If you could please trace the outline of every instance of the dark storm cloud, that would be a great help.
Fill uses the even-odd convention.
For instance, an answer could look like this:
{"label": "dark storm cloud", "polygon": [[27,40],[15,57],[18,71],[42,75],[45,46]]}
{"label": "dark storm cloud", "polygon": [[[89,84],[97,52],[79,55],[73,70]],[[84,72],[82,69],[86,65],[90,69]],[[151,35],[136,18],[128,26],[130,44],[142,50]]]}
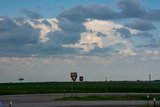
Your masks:
{"label": "dark storm cloud", "polygon": [[[60,37],[62,42],[63,41],[61,37],[63,35],[66,40],[69,41],[68,39],[67,38],[71,39],[75,42],[79,40],[80,38],[80,34],[85,31],[85,28],[83,24],[88,18],[94,19],[105,20],[111,20],[129,18],[140,18],[136,22],[128,24],[126,24],[126,26],[143,31],[151,30],[152,29],[156,29],[155,25],[154,25],[149,21],[157,21],[160,19],[159,10],[150,10],[143,6],[139,0],[122,0],[117,3],[120,9],[120,11],[119,12],[106,6],[107,5],[99,5],[95,4],[89,5],[78,5],[71,8],[67,10],[62,11],[57,17],[59,20],[59,24],[58,24],[61,29],[61,31],[56,32],[55,35],[57,35],[61,34],[61,36],[57,36],[59,39]],[[123,37],[126,38],[132,37],[131,36],[131,35],[126,33],[131,33],[126,29],[119,29],[119,32],[121,32]]]}
{"label": "dark storm cloud", "polygon": [[[69,48],[65,48],[61,45],[66,44],[73,43],[77,42],[77,41],[79,37],[79,33],[75,32],[63,31],[65,30],[59,31],[51,32],[47,35],[50,37],[50,40],[45,43],[40,42],[39,36],[40,30],[41,29],[36,29],[31,26],[30,24],[26,23],[23,22],[26,21],[22,18],[19,18],[13,19],[6,17],[0,17],[2,19],[0,22],[0,56],[14,56],[23,57],[30,56],[34,54],[38,54],[39,56],[52,55],[65,54],[69,53],[73,53],[75,50],[76,49]],[[49,24],[47,20],[42,21],[42,23],[48,26],[51,26],[50,23]],[[37,21],[33,22],[39,24],[39,22]]]}
{"label": "dark storm cloud", "polygon": [[47,42],[52,42],[56,45],[72,44],[73,44],[79,41],[77,40],[80,40],[80,32],[67,32],[62,30],[60,31],[56,31],[48,34],[48,37],[51,39]]}
{"label": "dark storm cloud", "polygon": [[142,6],[139,0],[120,0],[122,1],[118,2],[118,5],[121,10],[121,14],[122,18],[125,17],[140,17],[146,14],[146,10],[145,7]]}
{"label": "dark storm cloud", "polygon": [[57,17],[58,19],[62,19],[63,18],[69,20],[73,22],[78,22],[78,21],[82,22],[86,20],[87,18],[91,18],[95,19],[104,20],[121,19],[126,18],[139,18],[154,21],[160,21],[160,9],[148,9],[148,8],[143,6],[139,0],[120,0],[117,4],[120,10],[118,11],[117,11],[114,9],[109,8],[107,5],[100,5],[96,4],[88,5],[77,5],[67,10],[62,11]]}
{"label": "dark storm cloud", "polygon": [[78,5],[74,7],[64,11],[63,12],[59,14],[58,18],[60,19],[63,18],[67,19],[71,21],[83,21],[87,19],[88,18],[93,18],[102,20],[107,19],[111,19],[116,18],[118,17],[118,13],[106,6],[105,6],[94,4],[90,5]]}
{"label": "dark storm cloud", "polygon": [[147,15],[142,17],[144,19],[150,20],[153,21],[160,21],[160,9],[152,9],[148,10],[148,11]]}
{"label": "dark storm cloud", "polygon": [[156,29],[155,25],[154,25],[149,21],[147,20],[138,19],[134,20],[132,23],[128,24],[125,24],[126,27],[127,25],[127,27],[139,30],[144,31],[155,29]]}
{"label": "dark storm cloud", "polygon": [[82,22],[73,22],[67,19],[63,19],[65,18],[61,19],[60,18],[58,25],[59,27],[65,31],[70,32],[81,32],[85,30],[85,28]]}
{"label": "dark storm cloud", "polygon": [[12,19],[7,17],[3,17],[3,19],[4,20],[0,21],[0,41],[1,43],[20,44],[30,44],[34,43],[38,41],[39,36],[38,32],[39,33],[38,29],[33,29],[30,25],[23,23],[25,24],[19,25]]}
{"label": "dark storm cloud", "polygon": [[23,24],[25,20],[23,17],[17,17],[19,18],[15,18],[15,21],[21,24]]}
{"label": "dark storm cloud", "polygon": [[117,3],[118,5],[118,6],[120,9],[120,14],[119,12],[120,17],[118,18],[138,18],[154,21],[160,21],[160,9],[148,9],[148,8],[143,6],[140,1],[141,0],[121,0]]}
{"label": "dark storm cloud", "polygon": [[120,33],[122,38],[127,38],[125,39],[129,38],[127,39],[131,38],[136,37],[144,38],[148,38],[153,39],[153,35],[147,32],[140,32],[136,34],[131,34],[130,30],[124,27],[123,28],[115,29],[117,30],[115,31]]}
{"label": "dark storm cloud", "polygon": [[37,19],[42,18],[42,14],[41,16],[39,13],[28,10],[25,9],[21,11],[23,12],[23,13],[27,15],[30,19]]}
{"label": "dark storm cloud", "polygon": [[[125,25],[125,26],[136,29],[137,29],[143,32],[136,35],[131,35],[131,33],[128,29],[124,27],[125,28],[116,29],[116,32],[120,33],[121,37],[129,41],[134,36],[138,37],[142,37],[149,38],[153,39],[153,35],[142,31],[152,30],[157,28],[151,23],[154,21],[160,21],[160,11],[158,8],[157,10],[153,9],[149,9],[143,6],[139,0],[121,0],[117,3],[120,10],[112,9],[105,5],[92,4],[90,5],[77,5],[67,10],[63,10],[57,17],[59,30],[53,32],[49,32],[47,36],[50,39],[44,43],[40,42],[39,36],[40,30],[33,28],[30,24],[26,23],[26,19],[22,17],[14,19],[6,17],[0,17],[3,20],[0,20],[0,56],[29,56],[33,54],[38,54],[41,56],[49,55],[68,54],[72,54],[76,53],[80,49],[62,47],[63,45],[70,44],[74,44],[79,42],[81,37],[81,33],[87,31],[83,23],[86,22],[87,19],[108,20],[131,19],[137,19],[130,23]],[[31,19],[38,19],[43,17],[40,14],[29,10],[23,10],[22,12],[28,16],[33,23],[37,25],[42,24],[49,26],[47,27],[52,27],[52,25],[49,21],[45,20],[41,22],[36,20]],[[96,54],[99,53],[105,53],[109,54],[114,50],[111,48],[117,47],[121,47],[121,45],[107,48],[102,48],[96,47],[97,43],[93,44],[95,47],[90,53]],[[105,35],[98,31],[97,37],[105,37]],[[150,47],[152,46],[154,47],[159,46],[154,43],[150,43]]]}
{"label": "dark storm cloud", "polygon": [[[90,5],[78,5],[71,8],[60,13],[57,17],[59,20],[59,21],[58,25],[61,30],[50,34],[49,37],[54,41],[57,43],[66,44],[73,44],[79,41],[80,39],[80,35],[81,33],[86,31],[86,29],[84,25],[82,24],[89,18],[98,19],[102,20],[109,19],[117,18],[118,13],[111,9],[106,6],[105,6],[94,4]],[[55,36],[52,36],[53,35]]]}
{"label": "dark storm cloud", "polygon": [[37,43],[39,39],[39,30],[37,29],[33,29],[30,25],[23,23],[25,24],[18,25],[13,19],[6,17],[1,17],[3,20],[0,21],[0,51],[1,49],[0,55],[17,55],[30,54],[28,53],[33,54],[30,52],[34,50],[33,47],[34,47],[33,45],[37,44]]}

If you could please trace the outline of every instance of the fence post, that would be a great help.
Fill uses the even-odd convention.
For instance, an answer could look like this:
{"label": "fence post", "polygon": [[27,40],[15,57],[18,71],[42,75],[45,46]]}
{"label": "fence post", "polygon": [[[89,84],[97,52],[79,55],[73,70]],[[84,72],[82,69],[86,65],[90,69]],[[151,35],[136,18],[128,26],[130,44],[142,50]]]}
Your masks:
{"label": "fence post", "polygon": [[154,100],[154,107],[156,106],[156,98],[152,99]]}
{"label": "fence post", "polygon": [[9,107],[12,107],[12,103],[13,104],[11,100],[9,103]]}

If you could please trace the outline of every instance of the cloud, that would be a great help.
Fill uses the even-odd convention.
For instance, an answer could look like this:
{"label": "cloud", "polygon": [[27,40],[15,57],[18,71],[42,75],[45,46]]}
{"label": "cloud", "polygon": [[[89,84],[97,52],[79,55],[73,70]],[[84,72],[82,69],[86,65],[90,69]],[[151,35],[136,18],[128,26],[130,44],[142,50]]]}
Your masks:
{"label": "cloud", "polygon": [[28,10],[25,9],[21,11],[31,19],[38,19],[42,18],[42,14],[41,16],[39,13]]}
{"label": "cloud", "polygon": [[121,0],[117,3],[120,9],[121,9],[121,13],[120,13],[122,17],[129,17],[127,18],[134,17],[140,17],[146,14],[146,10],[145,7],[142,6],[139,0]]}
{"label": "cloud", "polygon": [[150,41],[145,44],[138,45],[135,47],[140,48],[144,48],[147,49],[145,48],[154,49],[159,49],[160,45],[160,39],[156,39],[156,41],[153,37]]}
{"label": "cloud", "polygon": [[[65,18],[61,19],[60,19],[58,24],[61,29],[62,30],[68,32],[81,32],[85,30],[83,25],[82,22],[74,22],[67,19],[63,19]],[[75,28],[75,26],[76,26],[76,27]]]}
{"label": "cloud", "polygon": [[117,2],[118,8],[119,6],[119,11],[118,11],[115,9],[110,8],[106,5],[91,4],[89,5],[77,5],[67,10],[62,11],[57,17],[59,19],[65,19],[74,22],[84,22],[85,20],[91,18],[89,19],[107,20],[121,19],[128,18],[136,18],[148,20],[153,21],[160,21],[160,9],[149,9],[146,7],[142,5],[141,1],[137,0],[121,0]]}
{"label": "cloud", "polygon": [[137,19],[135,20],[131,23],[130,24],[126,24],[124,25],[130,28],[139,30],[144,31],[156,29],[156,26],[154,25],[149,21],[147,20]]}
{"label": "cloud", "polygon": [[129,38],[132,37],[132,36],[129,30],[123,27],[123,28],[116,29],[117,32],[121,33],[121,37],[125,38]]}
{"label": "cloud", "polygon": [[[121,36],[123,32],[119,33],[118,31],[117,33],[117,29],[124,28],[124,26],[115,23],[111,21],[105,21],[99,20],[93,19],[95,20],[88,19],[88,21],[84,23],[83,23],[86,28],[86,32],[81,33],[81,37],[79,41],[77,43],[73,44],[67,44],[62,46],[64,47],[68,47],[78,49],[81,51],[88,52],[86,53],[93,52],[93,50],[95,54],[95,52],[94,49],[99,48],[104,49],[112,47],[113,51],[111,52],[116,52],[121,54],[122,55],[135,55],[135,52],[134,54],[131,42],[125,39]],[[137,31],[136,33],[134,29],[132,32],[132,29],[128,29],[128,31],[136,34],[139,32]],[[99,36],[99,34],[103,34],[103,36]],[[117,46],[119,45],[122,45],[122,47]],[[125,32],[124,33],[125,35]]]}
{"label": "cloud", "polygon": [[160,9],[152,9],[148,10],[148,13],[144,16],[141,18],[153,21],[160,21]]}
{"label": "cloud", "polygon": [[76,21],[83,21],[89,18],[104,20],[107,19],[112,19],[117,18],[118,14],[113,10],[106,6],[104,6],[96,4],[91,4],[93,5],[80,5],[74,6],[74,7],[64,11],[63,12],[59,14],[58,19],[60,19],[64,18],[74,22],[74,21],[78,22]]}
{"label": "cloud", "polygon": [[38,31],[37,29],[33,29],[29,24],[25,24],[25,23],[21,25],[19,25],[12,19],[7,17],[3,17],[3,19],[4,20],[0,21],[0,41],[1,43],[5,43],[14,45],[15,43],[15,45],[22,44],[32,44],[37,42],[39,38]]}
{"label": "cloud", "polygon": [[[56,37],[56,41],[54,42],[61,42],[63,44],[73,44],[79,41],[81,37],[81,33],[86,31],[86,29],[83,23],[87,20],[87,18],[104,19],[110,19],[115,18],[117,13],[112,10],[106,6],[105,6],[94,4],[90,5],[78,5],[71,8],[67,10],[65,10],[58,15],[57,18],[59,21],[58,25],[61,30],[53,33],[49,36],[52,38],[52,37],[54,38],[53,41],[54,41]],[[52,36],[53,35],[55,36]]]}
{"label": "cloud", "polygon": [[156,56],[160,56],[160,52],[156,50],[145,50],[144,54],[145,53],[147,55]]}
{"label": "cloud", "polygon": [[0,21],[0,48],[1,52],[0,53],[2,56],[13,55],[22,55],[23,57],[22,53],[25,54],[32,54],[28,51],[32,51],[30,50],[33,49],[33,45],[38,43],[39,37],[39,30],[37,29],[33,29],[29,24],[25,23],[19,25],[16,21],[10,18],[6,17],[2,17],[2,19],[4,20]]}
{"label": "cloud", "polygon": [[153,21],[160,21],[160,9],[148,9],[148,8],[143,6],[140,1],[141,0],[121,0],[117,3],[120,9],[120,11],[119,15],[122,16],[119,18],[137,18]]}
{"label": "cloud", "polygon": [[[22,17],[16,18],[0,17],[0,56],[11,56],[24,57],[33,56],[37,57],[54,56],[58,56],[60,57],[64,55],[77,55],[84,56],[82,55],[99,56],[110,56],[114,55],[121,56],[132,56],[137,55],[138,51],[147,46],[158,47],[157,43],[150,42],[154,39],[154,35],[147,32],[147,31],[156,29],[155,25],[153,25],[152,21],[158,21],[159,15],[159,10],[152,9],[148,9],[142,5],[140,1],[136,0],[122,0],[118,2],[118,4],[120,10],[112,9],[105,5],[92,4],[90,5],[77,5],[69,9],[63,11],[55,18],[50,19],[46,19],[42,18],[40,14],[33,12],[29,10],[22,10],[30,19],[28,20]],[[123,19],[129,19],[130,23],[123,26],[123,22],[117,23]]]}
{"label": "cloud", "polygon": [[58,22],[58,20],[54,18],[52,19],[43,19],[29,20],[25,21],[25,23],[30,24],[33,28],[38,29],[40,30],[39,35],[40,33],[40,37],[39,37],[41,42],[45,42],[49,40],[48,35],[47,37],[48,33],[53,32],[60,30],[60,29],[57,24]]}

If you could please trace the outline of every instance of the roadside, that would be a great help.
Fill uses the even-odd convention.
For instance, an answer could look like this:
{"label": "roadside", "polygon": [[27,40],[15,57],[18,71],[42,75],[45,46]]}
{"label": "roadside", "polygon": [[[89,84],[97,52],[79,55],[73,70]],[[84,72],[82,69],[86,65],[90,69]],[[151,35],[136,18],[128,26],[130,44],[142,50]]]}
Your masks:
{"label": "roadside", "polygon": [[[117,107],[115,106],[122,107],[147,107],[147,100],[134,100],[130,101],[126,100],[122,101],[87,101],[59,101],[55,99],[60,99],[66,97],[64,98],[69,97],[75,95],[75,93],[69,93],[65,94],[63,93],[61,94],[38,94],[20,95],[6,95],[0,96],[0,102],[1,100],[4,106],[5,107],[9,107],[9,102],[12,101],[13,103],[13,107],[76,107],[88,107],[92,105],[92,107],[97,107],[95,106],[102,107],[103,107],[107,105],[107,107]],[[96,94],[96,95],[113,96],[119,96],[134,95],[138,95],[145,96],[148,94],[144,93],[107,93],[109,94],[103,93],[96,93]],[[79,93],[78,92],[77,96],[83,96],[94,95],[95,93]],[[153,105],[153,100],[149,100],[151,101],[148,101],[148,105]],[[158,95],[156,96],[160,95],[160,93],[155,93],[151,95]],[[160,103],[160,101],[156,101],[156,105],[159,105]]]}

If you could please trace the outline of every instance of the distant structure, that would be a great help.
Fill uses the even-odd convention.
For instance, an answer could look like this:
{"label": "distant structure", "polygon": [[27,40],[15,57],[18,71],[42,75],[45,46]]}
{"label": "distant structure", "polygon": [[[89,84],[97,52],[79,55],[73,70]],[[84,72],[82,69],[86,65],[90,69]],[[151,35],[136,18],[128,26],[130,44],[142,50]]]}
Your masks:
{"label": "distant structure", "polygon": [[79,76],[79,81],[82,82],[83,82],[84,78],[83,80],[83,76]]}
{"label": "distant structure", "polygon": [[77,78],[78,74],[77,76],[77,72],[72,72],[71,71],[70,76],[73,82],[74,81],[75,82]]}
{"label": "distant structure", "polygon": [[105,79],[106,83],[108,81],[106,76]]}
{"label": "distant structure", "polygon": [[151,74],[149,74],[149,81],[151,81]]}
{"label": "distant structure", "polygon": [[24,82],[24,78],[20,77],[19,80],[20,82],[21,80],[21,84],[23,80]]}

